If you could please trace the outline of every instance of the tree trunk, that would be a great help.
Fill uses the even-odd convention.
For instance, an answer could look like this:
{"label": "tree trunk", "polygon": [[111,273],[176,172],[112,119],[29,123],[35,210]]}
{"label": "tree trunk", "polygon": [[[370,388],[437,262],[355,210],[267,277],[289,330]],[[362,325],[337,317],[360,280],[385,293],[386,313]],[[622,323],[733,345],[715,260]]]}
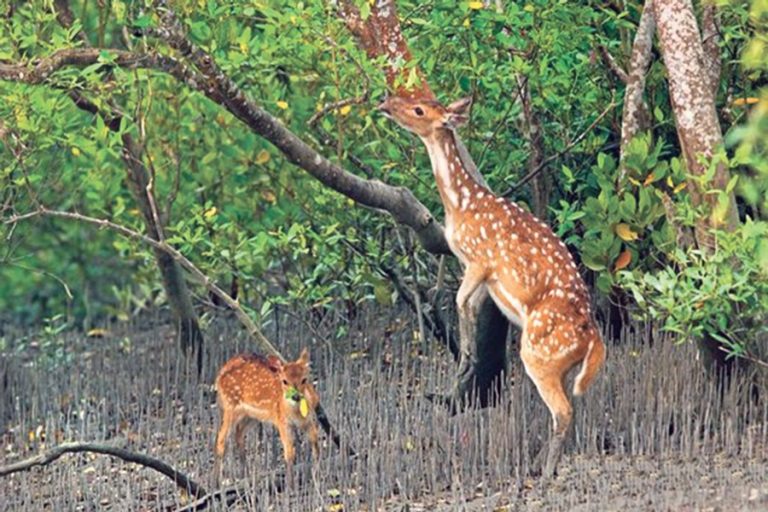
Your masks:
{"label": "tree trunk", "polygon": [[[196,312],[181,268],[171,255],[161,250],[153,249],[168,302],[170,306],[176,326],[179,345],[184,354],[195,358],[197,373],[202,372],[202,363],[204,339]],[[122,154],[128,173],[128,180],[132,191],[143,217],[147,235],[156,240],[161,240],[162,227],[156,225],[163,220],[156,216],[147,190],[150,183],[150,175],[141,158],[140,149],[130,135],[126,133],[122,137],[124,145]]]}
{"label": "tree trunk", "polygon": [[[654,0],[654,15],[656,20],[663,58],[667,70],[671,103],[676,121],[676,126],[682,152],[689,172],[695,176],[703,176],[707,171],[711,160],[723,141],[715,107],[712,81],[712,58],[706,58],[692,5],[690,0]],[[725,194],[725,189],[731,177],[726,163],[717,163],[710,187],[723,191],[727,206],[716,215],[719,194],[707,194],[694,179],[689,182],[689,189],[694,205],[706,205],[712,214],[699,219],[695,227],[695,239],[700,248],[707,250],[715,250],[716,241],[711,232],[712,228],[732,229],[738,222],[734,193]]]}
{"label": "tree trunk", "polygon": [[482,286],[470,299],[470,314],[459,316],[460,342],[459,362],[455,384],[449,399],[453,413],[459,411],[468,406],[488,407],[496,404],[503,385],[502,377],[506,367],[506,338],[508,326],[507,320]]}
{"label": "tree trunk", "polygon": [[[543,133],[539,117],[533,106],[527,77],[519,76],[517,78],[519,93],[523,109],[524,124],[523,131],[529,145],[529,154],[526,166],[528,174],[534,172],[541,166],[544,156],[542,144],[542,137]],[[548,215],[547,211],[552,187],[552,181],[549,172],[538,172],[532,180],[532,212],[539,218],[545,221]]]}
{"label": "tree trunk", "polygon": [[[712,34],[705,34],[707,41],[703,44],[690,0],[654,0],[654,15],[657,23],[662,55],[667,70],[671,103],[675,115],[677,131],[682,152],[689,172],[695,176],[702,176],[707,172],[712,158],[723,141],[715,107],[715,95],[720,66]],[[694,206],[705,205],[711,213],[697,221],[694,232],[696,244],[703,250],[716,250],[716,240],[711,232],[712,228],[733,229],[738,223],[734,193],[724,193],[731,176],[727,165],[721,162],[716,165],[711,187],[723,191],[718,194],[708,194],[693,179],[688,183]],[[726,353],[720,343],[710,337],[705,337],[699,344],[706,366],[718,368],[730,366],[730,360],[725,359]],[[705,25],[711,29],[714,25],[714,11],[705,12]],[[718,212],[717,205],[719,199],[727,202],[726,208]]]}
{"label": "tree trunk", "polygon": [[[187,356],[194,355],[198,374],[202,371],[202,360],[204,339],[186,282],[181,268],[175,260],[166,252],[154,248],[154,253],[168,302],[171,307],[181,351]],[[126,165],[126,172],[133,196],[142,214],[148,236],[156,240],[160,240],[159,235],[163,228],[155,223],[164,223],[158,212],[153,213],[147,189],[149,182],[149,173],[141,157],[141,150],[129,133],[122,134],[123,146],[122,158]],[[102,109],[86,98],[78,91],[72,90],[70,96],[76,106],[93,114],[101,116],[110,130],[118,132],[122,116],[116,108]],[[71,28],[74,20],[68,0],[55,0],[58,21],[66,28]],[[79,36],[85,46],[90,46],[86,34],[80,31]]]}
{"label": "tree trunk", "polygon": [[652,57],[653,36],[655,31],[655,22],[653,12],[653,0],[647,0],[643,9],[633,44],[626,81],[622,119],[620,158],[621,165],[619,173],[619,181],[623,178],[626,172],[623,165],[625,150],[630,141],[639,133],[648,130],[650,122],[650,117],[646,103],[644,99],[646,76]]}

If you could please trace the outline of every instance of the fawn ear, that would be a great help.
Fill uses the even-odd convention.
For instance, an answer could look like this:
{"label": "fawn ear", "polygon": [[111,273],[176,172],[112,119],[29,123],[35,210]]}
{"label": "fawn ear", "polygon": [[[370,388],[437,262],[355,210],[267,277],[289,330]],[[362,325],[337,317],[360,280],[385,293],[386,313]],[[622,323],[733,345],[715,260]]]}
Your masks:
{"label": "fawn ear", "polygon": [[456,128],[467,122],[472,103],[472,97],[466,97],[452,103],[445,108],[447,112],[444,118],[443,122],[446,127],[452,128]]}
{"label": "fawn ear", "polygon": [[310,362],[310,359],[308,349],[305,347],[306,348],[302,349],[301,353],[297,362],[308,366]]}
{"label": "fawn ear", "polygon": [[269,370],[274,373],[278,373],[282,370],[283,366],[281,360],[275,356],[271,355],[267,357],[267,363]]}

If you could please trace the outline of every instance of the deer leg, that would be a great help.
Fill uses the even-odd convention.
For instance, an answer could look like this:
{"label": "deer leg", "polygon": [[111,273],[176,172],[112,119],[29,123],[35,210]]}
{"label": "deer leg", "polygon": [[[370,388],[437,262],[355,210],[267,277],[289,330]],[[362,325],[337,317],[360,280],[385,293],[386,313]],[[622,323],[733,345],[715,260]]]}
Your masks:
{"label": "deer leg", "polygon": [[232,426],[235,420],[234,410],[230,409],[223,409],[221,423],[217,436],[215,450],[215,459],[214,476],[216,483],[220,482],[222,474],[222,463],[226,449],[226,443]]}
{"label": "deer leg", "polygon": [[239,461],[242,468],[246,468],[246,458],[245,435],[248,428],[253,421],[249,418],[244,418],[235,425],[235,443]]}
{"label": "deer leg", "polygon": [[460,311],[467,307],[469,299],[481,284],[485,282],[487,275],[486,269],[484,267],[477,265],[468,265],[464,273],[460,287],[457,293],[456,300],[457,305]]}
{"label": "deer leg", "polygon": [[295,451],[293,435],[287,419],[277,425],[279,435],[284,451],[284,457],[286,464],[286,470],[287,484],[292,486],[293,476],[292,468],[295,457]]}
{"label": "deer leg", "polygon": [[542,477],[549,478],[555,474],[557,465],[561,455],[565,439],[569,431],[572,420],[572,407],[564,390],[563,379],[564,375],[556,371],[558,367],[554,362],[546,361],[553,366],[547,367],[538,362],[533,364],[530,357],[523,357],[526,371],[533,381],[542,399],[547,406],[551,414],[553,423],[552,428],[552,434],[548,444],[544,445],[534,460],[534,470],[542,468]]}
{"label": "deer leg", "polygon": [[320,453],[319,449],[318,434],[318,426],[316,421],[310,421],[307,434],[311,445],[312,451],[312,456],[315,463],[319,458]]}

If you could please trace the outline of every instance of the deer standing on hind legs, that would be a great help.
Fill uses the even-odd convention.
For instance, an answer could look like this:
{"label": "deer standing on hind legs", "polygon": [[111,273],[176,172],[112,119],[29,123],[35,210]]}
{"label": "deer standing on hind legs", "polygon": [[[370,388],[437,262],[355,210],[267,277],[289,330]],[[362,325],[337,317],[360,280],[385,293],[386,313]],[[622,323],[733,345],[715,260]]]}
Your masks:
{"label": "deer standing on hind legs", "polygon": [[535,465],[541,465],[544,477],[550,477],[554,474],[572,418],[572,407],[564,388],[564,381],[568,372],[581,362],[581,368],[575,380],[573,391],[575,395],[584,394],[605,360],[605,347],[592,317],[588,291],[567,248],[546,224],[511,201],[493,194],[471,164],[465,164],[454,130],[467,120],[471,99],[465,98],[445,107],[436,101],[389,96],[378,108],[382,113],[421,138],[428,151],[445,211],[445,234],[449,245],[464,267],[464,274],[456,299],[459,310],[466,312],[470,298],[480,287],[485,287],[500,310],[522,330],[521,356],[525,369],[552,415],[553,427],[551,439],[536,458]]}
{"label": "deer standing on hind legs", "polygon": [[297,361],[284,363],[274,356],[264,357],[253,354],[243,354],[235,356],[226,362],[219,371],[215,381],[218,404],[222,413],[221,424],[217,435],[215,451],[216,458],[215,479],[220,480],[222,463],[231,429],[235,428],[235,441],[240,460],[244,463],[245,450],[244,441],[246,429],[254,420],[273,424],[277,428],[283,447],[289,484],[292,478],[292,466],[295,456],[293,429],[306,431],[312,447],[312,454],[315,461],[319,455],[318,426],[315,411],[319,403],[319,397],[309,378],[309,354],[305,348]]}

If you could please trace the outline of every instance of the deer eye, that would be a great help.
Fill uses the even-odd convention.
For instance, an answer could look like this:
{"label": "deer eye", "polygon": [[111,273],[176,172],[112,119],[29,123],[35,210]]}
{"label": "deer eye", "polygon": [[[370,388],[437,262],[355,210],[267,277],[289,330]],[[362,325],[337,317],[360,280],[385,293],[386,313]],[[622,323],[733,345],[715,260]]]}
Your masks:
{"label": "deer eye", "polygon": [[307,383],[307,379],[306,377],[302,379],[301,384],[304,385]]}
{"label": "deer eye", "polygon": [[283,384],[283,385],[288,386],[289,382],[288,384],[288,381],[285,379],[282,380]]}
{"label": "deer eye", "polygon": [[415,106],[414,111],[417,116],[423,116],[424,114],[424,110],[420,107],[416,107]]}

